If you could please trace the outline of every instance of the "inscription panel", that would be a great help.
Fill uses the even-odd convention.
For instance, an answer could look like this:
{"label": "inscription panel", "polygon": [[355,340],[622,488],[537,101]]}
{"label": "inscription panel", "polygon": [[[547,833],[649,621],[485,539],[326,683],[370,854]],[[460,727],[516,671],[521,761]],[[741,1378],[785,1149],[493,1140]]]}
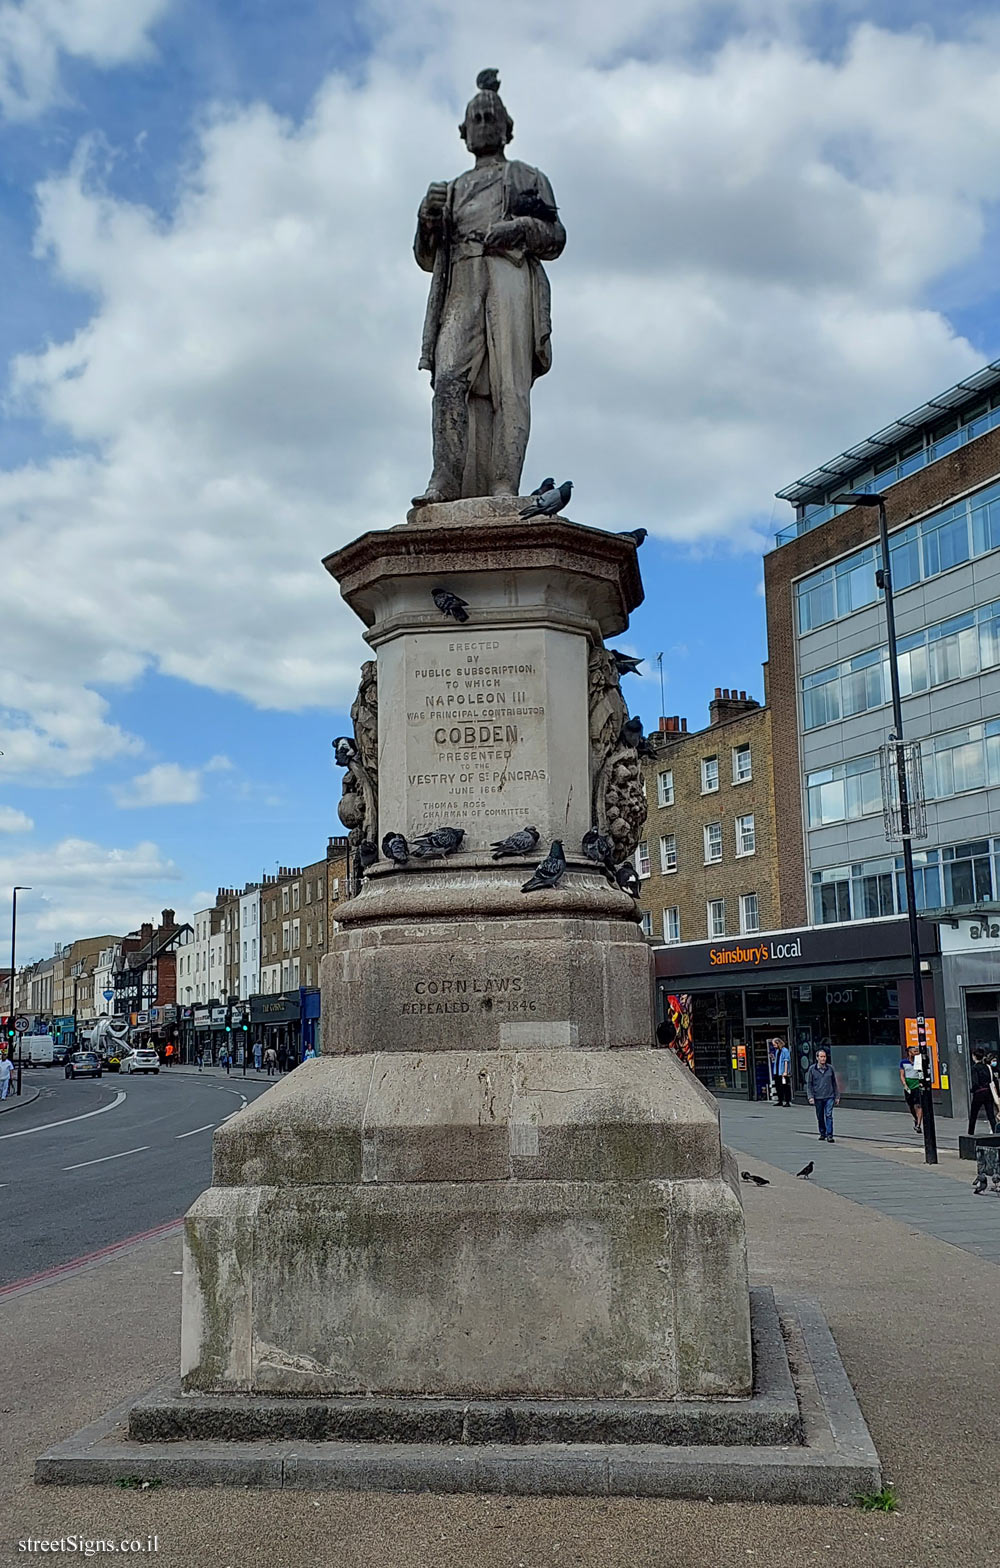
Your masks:
{"label": "inscription panel", "polygon": [[400,1014],[413,1017],[446,1014],[488,1013],[494,1011],[503,1016],[531,1016],[537,1012],[537,1001],[530,995],[528,982],[522,974],[497,973],[466,977],[456,976],[424,976],[413,980],[409,987],[409,993],[399,1004]]}
{"label": "inscription panel", "polygon": [[454,634],[424,634],[408,638],[404,658],[405,735],[404,739],[407,834],[411,837],[444,824],[466,829],[466,847],[480,847],[542,817],[546,819],[551,784],[547,736],[545,645],[542,633],[527,632],[474,634],[459,630]]}

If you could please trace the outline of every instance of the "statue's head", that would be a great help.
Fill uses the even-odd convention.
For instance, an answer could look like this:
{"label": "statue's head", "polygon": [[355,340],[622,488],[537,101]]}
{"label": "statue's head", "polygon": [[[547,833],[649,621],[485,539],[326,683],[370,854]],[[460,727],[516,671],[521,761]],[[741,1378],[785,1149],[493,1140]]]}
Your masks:
{"label": "statue's head", "polygon": [[479,154],[502,150],[513,136],[513,123],[499,95],[499,75],[494,69],[481,71],[477,79],[477,93],[468,103],[463,121],[458,129],[470,152]]}

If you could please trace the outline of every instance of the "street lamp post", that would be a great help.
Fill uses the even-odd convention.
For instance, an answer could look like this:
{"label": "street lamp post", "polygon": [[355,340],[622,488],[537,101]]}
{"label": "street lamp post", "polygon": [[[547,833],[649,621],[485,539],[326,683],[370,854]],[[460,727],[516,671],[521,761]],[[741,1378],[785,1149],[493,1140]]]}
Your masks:
{"label": "street lamp post", "polygon": [[874,508],[878,511],[881,563],[875,579],[884,592],[887,632],[888,656],[895,737],[896,776],[898,789],[900,830],[902,841],[907,911],[917,1035],[922,1067],[922,1126],[926,1164],[938,1163],[933,1096],[933,1064],[927,1047],[912,847],[911,809],[903,737],[903,726],[886,510],[884,500],[880,494],[866,492],[848,492],[835,497],[836,504]]}
{"label": "street lamp post", "polygon": [[[19,891],[31,891],[29,887],[17,885],[12,889],[11,955],[11,1005],[13,1010],[15,1006],[15,988],[16,966],[15,950],[16,944],[16,919],[17,895]],[[23,1051],[22,1047],[23,1037],[22,1031],[18,1029],[18,1053],[16,1083],[16,1093],[19,1097],[22,1092],[22,1063]]]}

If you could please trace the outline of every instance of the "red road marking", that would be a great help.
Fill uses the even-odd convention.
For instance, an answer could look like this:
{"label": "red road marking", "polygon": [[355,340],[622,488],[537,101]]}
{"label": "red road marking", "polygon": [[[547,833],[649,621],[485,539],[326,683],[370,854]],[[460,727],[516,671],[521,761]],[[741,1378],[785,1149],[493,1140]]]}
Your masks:
{"label": "red road marking", "polygon": [[34,1274],[0,1287],[0,1299],[31,1288],[54,1282],[67,1275],[104,1260],[140,1243],[167,1236],[180,1230],[183,1225],[182,1217],[164,1223],[81,1256],[68,1262]]}

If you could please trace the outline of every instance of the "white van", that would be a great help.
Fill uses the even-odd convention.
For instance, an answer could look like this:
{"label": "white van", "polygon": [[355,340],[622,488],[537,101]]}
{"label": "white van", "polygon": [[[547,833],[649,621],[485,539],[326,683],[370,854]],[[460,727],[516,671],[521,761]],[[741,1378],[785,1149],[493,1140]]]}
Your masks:
{"label": "white van", "polygon": [[43,1065],[52,1066],[56,1060],[56,1046],[52,1034],[27,1034],[22,1037],[20,1052],[25,1063],[32,1066]]}

